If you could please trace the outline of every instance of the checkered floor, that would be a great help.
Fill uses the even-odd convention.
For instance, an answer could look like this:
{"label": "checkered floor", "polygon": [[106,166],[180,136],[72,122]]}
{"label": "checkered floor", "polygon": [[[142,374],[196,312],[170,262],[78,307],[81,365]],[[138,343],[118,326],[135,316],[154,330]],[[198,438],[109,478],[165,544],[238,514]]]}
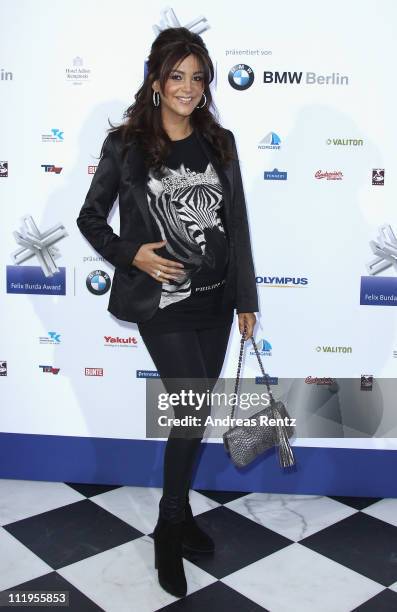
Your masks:
{"label": "checkered floor", "polygon": [[[264,610],[272,612],[346,612],[350,611],[379,612],[397,610],[397,499],[326,497],[320,496],[198,491],[190,491],[191,504],[198,521],[214,538],[217,547],[214,555],[185,557],[184,564],[188,585],[187,597],[178,599],[168,594],[158,584],[154,561],[152,531],[156,522],[161,489],[154,488],[105,486],[12,480],[0,480],[0,590],[69,590],[70,604],[68,609],[77,612],[100,610],[110,612],[166,610],[170,611],[209,612],[223,610],[245,612]],[[17,607],[26,610],[38,607]]]}

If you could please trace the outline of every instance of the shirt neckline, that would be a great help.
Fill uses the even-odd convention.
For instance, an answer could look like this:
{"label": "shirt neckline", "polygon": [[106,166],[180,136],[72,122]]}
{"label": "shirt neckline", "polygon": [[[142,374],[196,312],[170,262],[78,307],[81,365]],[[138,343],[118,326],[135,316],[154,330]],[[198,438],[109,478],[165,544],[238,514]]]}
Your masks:
{"label": "shirt neckline", "polygon": [[174,140],[173,140],[170,142],[174,145],[175,144],[182,143],[187,141],[193,137],[195,133],[195,130],[193,129],[192,133],[188,136],[182,139]]}

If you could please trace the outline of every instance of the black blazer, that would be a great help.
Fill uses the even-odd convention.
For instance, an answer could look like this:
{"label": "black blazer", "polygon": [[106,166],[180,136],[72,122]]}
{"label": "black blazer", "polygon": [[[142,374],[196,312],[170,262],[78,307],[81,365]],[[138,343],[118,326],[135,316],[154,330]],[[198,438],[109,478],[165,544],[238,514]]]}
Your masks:
{"label": "black blazer", "polygon": [[[121,134],[111,131],[105,139],[101,158],[77,220],[78,228],[96,251],[115,267],[108,309],[118,319],[131,322],[138,322],[150,319],[156,311],[160,301],[162,284],[132,264],[133,259],[142,244],[155,241],[148,208],[146,187],[147,173],[138,144],[131,144],[123,160],[121,156]],[[223,187],[223,210],[226,234],[229,240],[230,256],[224,291],[223,305],[236,308],[238,312],[259,312],[258,299],[244,193],[234,135],[230,130],[226,130],[233,143],[234,160],[223,169],[216,159],[212,146],[201,134],[197,133],[200,142],[219,177]],[[118,194],[119,200],[120,236],[114,233],[107,219]]]}

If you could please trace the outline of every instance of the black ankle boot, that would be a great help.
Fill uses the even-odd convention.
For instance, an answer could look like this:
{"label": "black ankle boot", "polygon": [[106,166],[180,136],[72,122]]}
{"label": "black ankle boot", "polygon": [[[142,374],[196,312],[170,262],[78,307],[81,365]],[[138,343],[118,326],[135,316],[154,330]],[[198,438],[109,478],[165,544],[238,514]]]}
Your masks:
{"label": "black ankle boot", "polygon": [[212,553],[215,549],[215,544],[211,537],[202,530],[194,519],[188,497],[186,497],[185,516],[182,545],[187,551],[202,553]]}
{"label": "black ankle boot", "polygon": [[155,568],[158,569],[158,580],[163,589],[177,597],[185,597],[187,590],[187,584],[184,571],[182,553],[183,521],[177,522],[173,522],[166,520],[159,516],[158,521],[153,533],[154,537],[155,563]]}

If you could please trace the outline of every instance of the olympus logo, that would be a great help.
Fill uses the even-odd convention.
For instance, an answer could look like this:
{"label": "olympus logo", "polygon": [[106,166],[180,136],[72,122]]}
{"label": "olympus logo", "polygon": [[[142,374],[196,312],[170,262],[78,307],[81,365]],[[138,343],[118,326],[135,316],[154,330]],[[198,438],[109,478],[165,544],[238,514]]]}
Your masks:
{"label": "olympus logo", "polygon": [[257,276],[256,279],[257,284],[262,285],[268,287],[306,287],[308,284],[308,279],[305,277],[283,277],[273,276],[275,277],[267,276]]}

